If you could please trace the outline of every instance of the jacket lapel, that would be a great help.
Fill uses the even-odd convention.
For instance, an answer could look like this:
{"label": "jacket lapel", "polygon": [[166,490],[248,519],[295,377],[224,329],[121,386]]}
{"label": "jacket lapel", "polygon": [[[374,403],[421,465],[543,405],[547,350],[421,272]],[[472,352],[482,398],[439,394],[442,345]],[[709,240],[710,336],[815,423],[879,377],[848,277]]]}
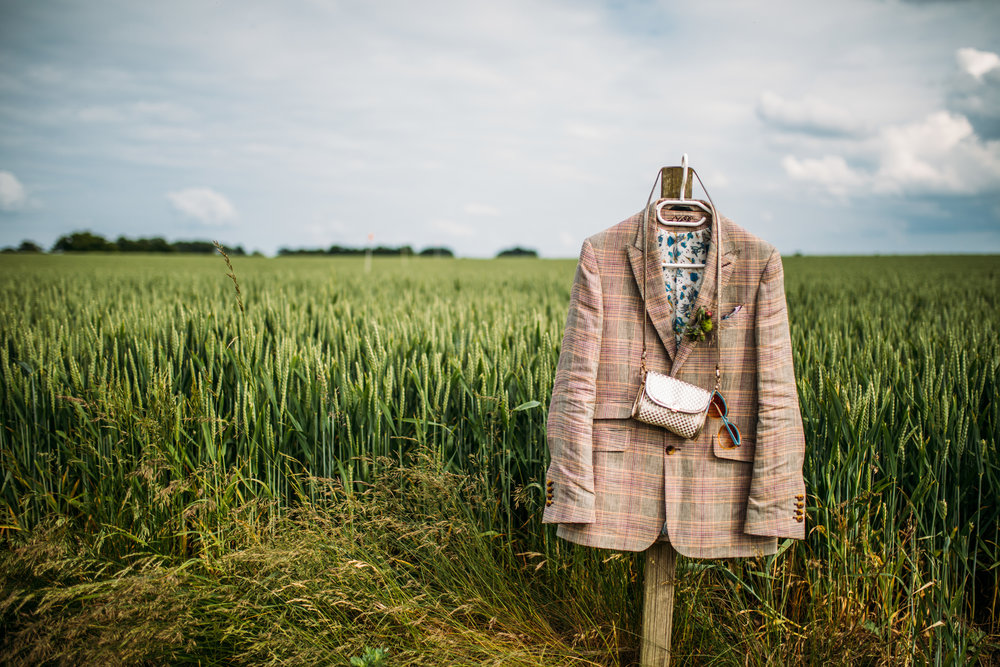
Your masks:
{"label": "jacket lapel", "polygon": [[[713,234],[710,244],[705,268],[703,272],[703,283],[693,307],[692,314],[697,313],[698,309],[702,307],[714,311],[712,317],[713,323],[716,327],[712,335],[718,335],[718,330],[721,304],[716,304],[716,288],[717,278],[716,263],[719,250],[717,241]],[[735,267],[739,253],[735,244],[727,240],[729,230],[723,229],[722,283],[721,288],[725,287]],[[672,366],[671,374],[675,375],[695,346],[699,345],[714,344],[714,339],[710,336],[704,341],[693,340],[683,336]],[[718,222],[721,228],[724,224],[722,219]]]}
{"label": "jacket lapel", "polygon": [[[651,214],[647,226],[646,244],[648,249],[647,257],[643,258],[642,213],[640,213],[637,233],[632,245],[626,247],[635,279],[641,293],[645,258],[645,269],[647,276],[647,283],[645,287],[646,308],[655,329],[672,360],[676,354],[676,344],[672,325],[673,311],[667,299],[659,250],[656,238],[656,227]],[[655,341],[647,340],[647,348]]]}

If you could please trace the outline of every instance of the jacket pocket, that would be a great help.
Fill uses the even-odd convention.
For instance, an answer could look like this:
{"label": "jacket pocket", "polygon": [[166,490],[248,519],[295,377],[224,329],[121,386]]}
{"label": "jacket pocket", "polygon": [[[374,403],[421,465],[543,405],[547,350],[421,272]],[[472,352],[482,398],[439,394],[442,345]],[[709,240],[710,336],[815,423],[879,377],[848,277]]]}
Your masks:
{"label": "jacket pocket", "polygon": [[[751,439],[742,433],[741,444],[737,447],[730,447],[726,446],[731,442],[720,419],[709,419],[706,428],[711,436],[713,452],[716,457],[745,462],[753,462],[755,453],[755,446]],[[719,437],[720,429],[724,429]]]}
{"label": "jacket pocket", "polygon": [[744,324],[747,320],[749,309],[749,304],[736,304],[724,312],[720,320],[720,329],[723,330],[739,327]]}
{"label": "jacket pocket", "polygon": [[632,430],[628,420],[620,419],[599,419],[594,421],[593,427],[592,446],[593,451],[626,451],[630,443]]}

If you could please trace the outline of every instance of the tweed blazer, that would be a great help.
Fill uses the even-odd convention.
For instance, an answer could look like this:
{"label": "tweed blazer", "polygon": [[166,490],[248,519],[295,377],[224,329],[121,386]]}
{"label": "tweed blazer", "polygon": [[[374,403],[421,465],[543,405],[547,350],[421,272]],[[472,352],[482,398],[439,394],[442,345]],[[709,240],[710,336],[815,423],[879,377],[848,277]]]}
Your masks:
{"label": "tweed blazer", "polygon": [[[676,342],[656,238],[657,227],[651,203],[644,258],[642,211],[582,242],[547,418],[547,441],[550,457],[543,522],[559,524],[556,535],[575,543],[609,549],[641,552],[658,539],[667,539],[681,555],[697,558],[741,557],[776,553],[778,538],[805,538],[804,436],[794,376],[781,257],[773,246],[720,215],[722,247],[712,238],[695,307],[710,309],[721,349],[721,391],[728,404],[728,417],[743,434],[740,447],[726,449],[716,436],[722,420],[709,418],[699,436],[688,441],[666,430],[631,419],[631,410],[641,383],[642,326],[646,327],[647,367],[708,389],[715,385],[716,340]],[[716,260],[722,251],[721,304],[716,304]],[[640,289],[644,261],[647,265],[646,318]]]}

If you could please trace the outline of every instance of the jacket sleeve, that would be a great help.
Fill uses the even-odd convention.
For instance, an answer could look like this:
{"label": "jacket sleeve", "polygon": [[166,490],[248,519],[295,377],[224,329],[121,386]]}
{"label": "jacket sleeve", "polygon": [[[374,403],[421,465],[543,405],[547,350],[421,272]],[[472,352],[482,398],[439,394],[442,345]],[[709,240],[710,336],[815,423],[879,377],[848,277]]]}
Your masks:
{"label": "jacket sleeve", "polygon": [[805,486],[802,472],[805,446],[803,429],[795,381],[781,258],[777,251],[773,250],[764,269],[758,289],[755,327],[757,356],[758,417],[755,455],[744,530],[747,534],[803,539],[805,535]]}
{"label": "jacket sleeve", "polygon": [[583,243],[571,293],[570,302],[547,420],[547,441],[550,457],[547,479],[547,499],[542,523],[593,523],[595,519],[593,462],[592,453],[592,428],[596,391],[596,382],[603,325],[603,296],[596,255],[589,240]]}

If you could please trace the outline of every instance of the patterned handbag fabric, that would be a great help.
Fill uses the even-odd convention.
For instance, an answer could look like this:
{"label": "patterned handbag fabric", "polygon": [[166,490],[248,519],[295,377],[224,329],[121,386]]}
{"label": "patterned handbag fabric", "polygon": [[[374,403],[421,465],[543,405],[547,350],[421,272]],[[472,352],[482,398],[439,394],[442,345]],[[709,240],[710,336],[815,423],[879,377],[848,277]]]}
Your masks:
{"label": "patterned handbag fabric", "polygon": [[641,421],[666,428],[680,436],[689,439],[695,438],[700,432],[705,423],[712,393],[700,387],[657,372],[647,371],[633,410],[634,416]]}
{"label": "patterned handbag fabric", "polygon": [[[646,327],[642,326],[642,354],[641,361],[642,381],[632,409],[632,417],[642,422],[662,427],[686,439],[693,439],[699,434],[706,420],[709,406],[713,392],[680,380],[669,375],[647,370],[646,365]],[[719,389],[721,382],[721,347],[719,331],[719,309],[722,279],[721,266],[722,253],[716,253],[716,298],[712,313],[717,352],[715,390]],[[691,169],[708,198],[712,219],[713,233],[718,247],[722,244],[720,220],[712,200],[697,173]],[[643,256],[647,251],[647,228],[650,202],[660,178],[659,174],[647,201],[643,219]],[[643,295],[643,308],[648,318],[648,310],[646,306],[646,268],[649,263],[644,261]]]}

